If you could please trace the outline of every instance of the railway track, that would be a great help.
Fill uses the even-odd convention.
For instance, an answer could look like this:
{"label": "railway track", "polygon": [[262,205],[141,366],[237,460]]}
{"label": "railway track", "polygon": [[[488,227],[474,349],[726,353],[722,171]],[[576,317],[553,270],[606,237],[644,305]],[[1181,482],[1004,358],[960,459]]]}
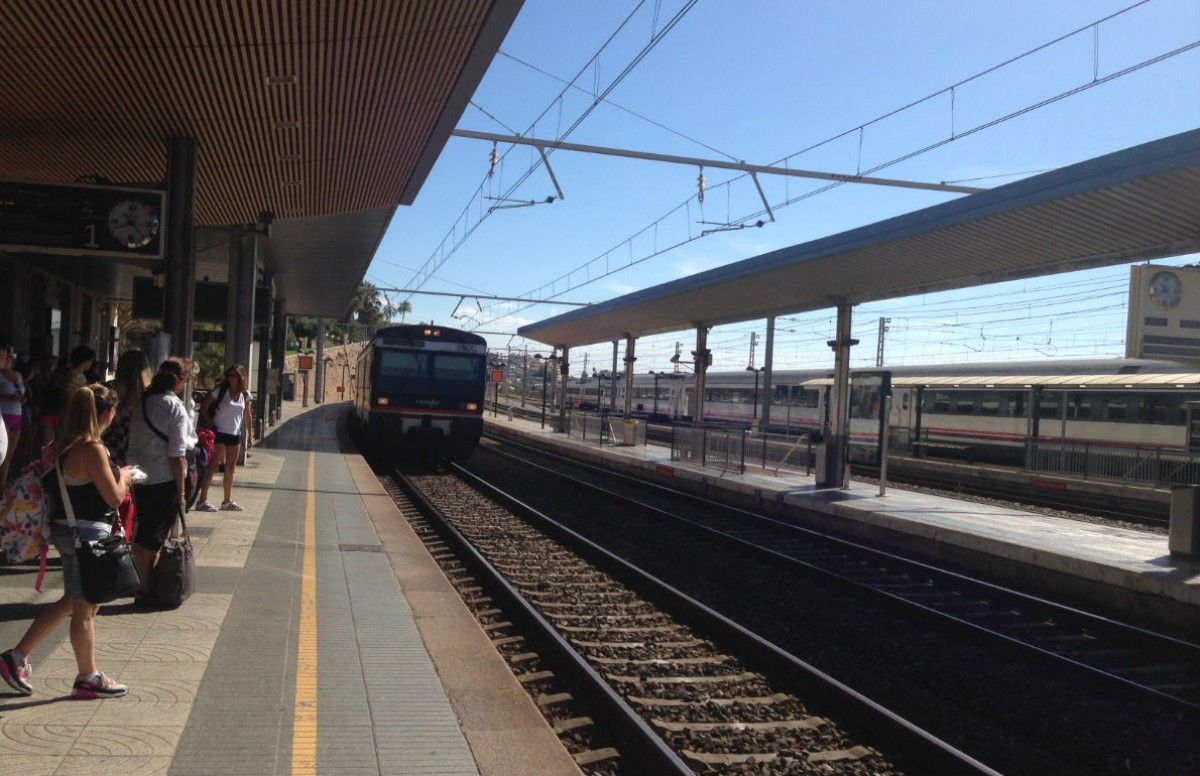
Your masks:
{"label": "railway track", "polygon": [[[1161,506],[1151,506],[1141,509],[1127,504],[1122,506],[1090,504],[1083,508],[1073,501],[1074,496],[1060,496],[1052,491],[1034,494],[1025,492],[1016,497],[1009,489],[978,480],[964,481],[955,477],[953,481],[931,476],[927,473],[905,470],[903,456],[894,456],[890,459],[889,482],[894,485],[909,485],[958,498],[976,497],[1006,504],[1016,508],[1030,508],[1048,510],[1067,518],[1076,515],[1105,519],[1136,528],[1143,527],[1165,530],[1168,522]],[[652,425],[647,426],[648,443],[667,446],[671,444],[670,426]],[[507,407],[501,405],[501,413],[511,408],[514,416],[536,421],[541,419],[540,409],[523,408],[517,405]],[[876,469],[853,465],[851,469],[852,477],[857,481],[874,482],[878,474]],[[552,412],[547,413],[547,423],[555,422],[557,416]]]}
{"label": "railway track", "polygon": [[554,654],[555,665],[603,719],[621,753],[622,772],[776,774],[819,772],[823,774],[989,773],[993,771],[675,589],[457,466],[451,475],[396,476],[411,501],[482,578],[483,591],[500,599],[506,611],[519,612],[520,627]]}
{"label": "railway track", "polygon": [[1023,655],[1024,659],[1058,666],[1064,671],[1104,683],[1123,694],[1147,697],[1193,717],[1200,711],[1200,644],[1158,633],[818,532],[775,518],[730,506],[507,440],[497,440],[504,448],[521,451],[519,457],[490,445],[488,450],[578,488],[618,501],[623,509],[638,509],[753,554],[765,561],[788,564],[795,569],[853,589],[914,615],[991,639]]}

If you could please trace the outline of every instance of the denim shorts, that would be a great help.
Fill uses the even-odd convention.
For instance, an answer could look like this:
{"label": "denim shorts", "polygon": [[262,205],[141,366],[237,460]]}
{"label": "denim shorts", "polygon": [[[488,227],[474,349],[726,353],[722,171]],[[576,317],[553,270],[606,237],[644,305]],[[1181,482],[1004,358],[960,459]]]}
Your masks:
{"label": "denim shorts", "polygon": [[[79,598],[84,597],[73,534],[65,521],[57,521],[51,524],[51,540],[62,559],[63,584],[66,594]],[[109,531],[89,523],[78,526],[77,530],[81,540],[93,541],[108,537]]]}

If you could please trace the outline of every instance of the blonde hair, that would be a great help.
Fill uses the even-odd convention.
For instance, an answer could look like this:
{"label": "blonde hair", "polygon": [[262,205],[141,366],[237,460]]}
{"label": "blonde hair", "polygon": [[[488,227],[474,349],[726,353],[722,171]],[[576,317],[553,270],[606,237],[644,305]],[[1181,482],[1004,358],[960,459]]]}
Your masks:
{"label": "blonde hair", "polygon": [[117,405],[118,399],[116,392],[100,383],[79,388],[71,394],[56,440],[57,449],[60,453],[72,445],[80,443],[100,442],[102,430],[100,420],[106,413]]}

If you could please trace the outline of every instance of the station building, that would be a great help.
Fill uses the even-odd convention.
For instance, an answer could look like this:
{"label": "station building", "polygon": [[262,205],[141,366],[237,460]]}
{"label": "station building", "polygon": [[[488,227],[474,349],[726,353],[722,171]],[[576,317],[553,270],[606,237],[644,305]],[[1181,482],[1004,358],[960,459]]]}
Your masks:
{"label": "station building", "polygon": [[24,359],[67,355],[75,346],[88,345],[109,366],[118,358],[123,329],[137,318],[156,332],[149,347],[152,358],[191,354],[197,339],[225,342],[225,362],[252,365],[261,421],[278,398],[279,382],[266,377],[282,367],[286,315],[342,319],[397,206],[412,203],[522,5],[519,0],[470,0],[406,4],[371,2],[350,5],[297,2],[249,6],[151,4],[135,15],[116,6],[39,0],[0,7],[0,44],[20,66],[9,68],[0,89],[0,332]]}

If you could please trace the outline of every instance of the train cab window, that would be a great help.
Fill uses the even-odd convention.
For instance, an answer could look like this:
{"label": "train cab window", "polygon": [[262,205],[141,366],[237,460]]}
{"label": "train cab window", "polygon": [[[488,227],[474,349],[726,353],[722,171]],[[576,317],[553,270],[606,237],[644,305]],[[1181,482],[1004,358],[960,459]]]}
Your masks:
{"label": "train cab window", "polygon": [[379,373],[382,378],[404,378],[425,377],[428,373],[428,357],[423,353],[397,351],[379,350]]}
{"label": "train cab window", "polygon": [[434,365],[433,370],[435,379],[441,381],[448,381],[483,384],[483,359],[478,356],[470,356],[440,353],[436,353],[433,358]]}
{"label": "train cab window", "polygon": [[1057,419],[1061,418],[1062,408],[1062,393],[1045,393],[1041,394],[1038,400],[1038,417],[1041,419]]}

